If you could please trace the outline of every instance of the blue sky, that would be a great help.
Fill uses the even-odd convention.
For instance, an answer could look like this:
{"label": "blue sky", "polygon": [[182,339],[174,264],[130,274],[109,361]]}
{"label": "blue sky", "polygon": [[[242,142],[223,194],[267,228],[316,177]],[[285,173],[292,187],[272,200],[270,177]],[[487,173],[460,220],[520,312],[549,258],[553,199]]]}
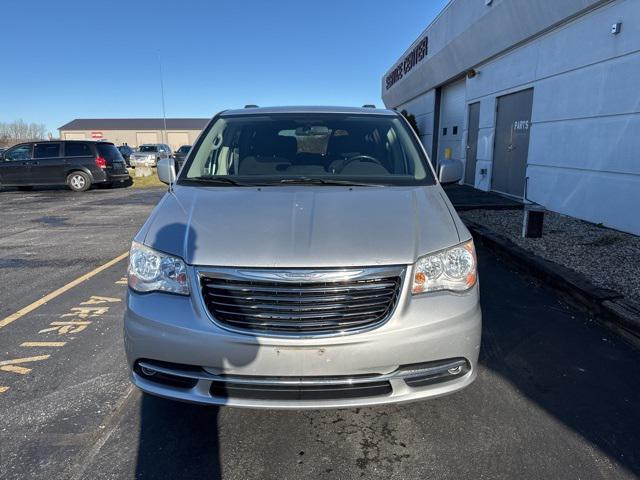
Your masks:
{"label": "blue sky", "polygon": [[161,117],[157,54],[161,56],[164,72],[166,111],[168,117],[209,117],[221,109],[238,107],[248,103],[263,105],[319,104],[338,105],[380,104],[380,77],[446,4],[448,0],[324,0],[320,2],[269,0],[148,1],[142,0],[95,2],[74,0],[42,1],[3,0],[2,24],[3,52],[0,63],[0,121],[24,120],[44,123],[56,136],[58,127],[74,118],[109,117]]}

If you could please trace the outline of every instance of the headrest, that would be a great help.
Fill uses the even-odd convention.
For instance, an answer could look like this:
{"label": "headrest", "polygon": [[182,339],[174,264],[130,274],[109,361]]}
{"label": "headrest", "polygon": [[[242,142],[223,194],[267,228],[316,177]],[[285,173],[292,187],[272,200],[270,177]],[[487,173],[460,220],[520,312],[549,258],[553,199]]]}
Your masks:
{"label": "headrest", "polygon": [[292,160],[295,156],[297,152],[298,148],[297,141],[295,137],[289,136],[284,136],[276,135],[274,138],[272,150],[274,155],[280,157]]}
{"label": "headrest", "polygon": [[348,153],[359,152],[362,147],[361,142],[359,142],[351,135],[335,135],[330,138],[327,150],[328,154],[333,156],[342,155]]}
{"label": "headrest", "polygon": [[250,155],[263,157],[267,157],[271,156],[280,157],[287,159],[293,159],[297,152],[297,141],[295,137],[277,135],[277,133],[266,133],[264,132],[255,138],[250,147]]}

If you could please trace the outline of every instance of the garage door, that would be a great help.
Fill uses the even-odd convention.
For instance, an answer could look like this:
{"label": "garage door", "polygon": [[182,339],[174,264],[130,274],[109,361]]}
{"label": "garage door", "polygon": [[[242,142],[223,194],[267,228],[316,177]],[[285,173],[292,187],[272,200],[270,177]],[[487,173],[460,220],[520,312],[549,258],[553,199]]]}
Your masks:
{"label": "garage door", "polygon": [[439,125],[438,150],[437,160],[439,164],[445,157],[444,153],[447,148],[452,149],[452,158],[457,159],[461,159],[462,139],[463,128],[466,108],[466,94],[465,79],[463,79],[443,87],[441,92]]}
{"label": "garage door", "polygon": [[190,144],[189,140],[189,136],[187,132],[168,132],[167,136],[169,144],[173,151],[176,151],[180,146],[184,145],[188,145]]}
{"label": "garage door", "polygon": [[137,146],[144,144],[152,144],[159,143],[158,136],[156,132],[137,132],[136,135],[137,142]]}
{"label": "garage door", "polygon": [[65,133],[64,135],[64,139],[69,140],[84,140],[85,138],[85,134],[83,133]]}

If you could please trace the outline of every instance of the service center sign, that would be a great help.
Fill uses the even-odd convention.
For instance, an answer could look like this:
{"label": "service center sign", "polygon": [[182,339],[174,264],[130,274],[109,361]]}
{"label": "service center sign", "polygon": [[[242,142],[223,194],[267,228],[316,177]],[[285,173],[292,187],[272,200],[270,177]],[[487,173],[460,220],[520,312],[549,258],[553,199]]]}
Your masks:
{"label": "service center sign", "polygon": [[93,132],[91,132],[91,138],[94,139],[102,139],[103,137],[103,132],[95,131]]}
{"label": "service center sign", "polygon": [[421,40],[393,70],[389,74],[386,78],[386,89],[388,89],[398,81],[402,79],[404,74],[407,74],[415,66],[427,56],[428,50],[428,37]]}

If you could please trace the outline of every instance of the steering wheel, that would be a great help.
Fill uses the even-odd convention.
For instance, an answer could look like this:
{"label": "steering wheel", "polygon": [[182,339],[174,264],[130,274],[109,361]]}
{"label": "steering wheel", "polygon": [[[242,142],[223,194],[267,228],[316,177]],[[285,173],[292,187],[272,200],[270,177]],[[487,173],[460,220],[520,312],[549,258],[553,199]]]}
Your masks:
{"label": "steering wheel", "polygon": [[359,154],[352,157],[346,160],[343,165],[341,169],[341,171],[343,170],[350,164],[357,160],[363,160],[366,162],[374,163],[377,164],[383,168],[385,168],[380,161],[376,158],[372,156],[363,154]]}

